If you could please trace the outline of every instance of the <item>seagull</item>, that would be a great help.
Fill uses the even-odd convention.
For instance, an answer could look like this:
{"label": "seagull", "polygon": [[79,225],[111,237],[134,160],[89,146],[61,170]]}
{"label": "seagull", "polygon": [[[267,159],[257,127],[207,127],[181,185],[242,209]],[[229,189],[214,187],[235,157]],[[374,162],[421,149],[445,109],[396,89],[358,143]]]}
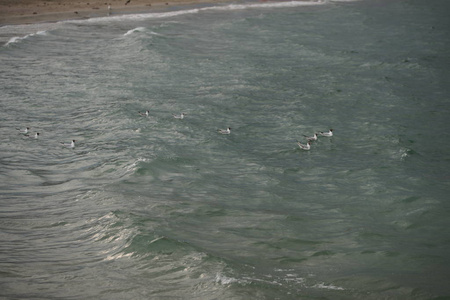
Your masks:
{"label": "seagull", "polygon": [[307,141],[311,142],[312,141],[316,141],[318,138],[317,133],[314,133],[314,135],[309,137],[309,136],[304,135],[304,137],[308,138],[307,139]]}
{"label": "seagull", "polygon": [[71,143],[63,143],[61,142],[62,145],[69,148],[74,148],[75,146],[75,141],[77,140],[72,140]]}
{"label": "seagull", "polygon": [[144,116],[148,117],[149,115],[149,111],[148,109],[145,113],[140,112],[138,113],[142,116]]}
{"label": "seagull", "polygon": [[177,119],[184,119],[184,116],[187,114],[183,113],[179,114],[181,115],[177,115],[173,114],[173,117]]}
{"label": "seagull", "polygon": [[37,134],[36,132],[34,136],[26,135],[27,137],[31,138],[38,139],[39,135],[38,131]]}
{"label": "seagull", "polygon": [[310,150],[310,141],[308,141],[307,144],[303,144],[299,142],[297,142],[298,146],[303,150]]}
{"label": "seagull", "polygon": [[22,129],[18,129],[20,133],[25,134],[27,134],[30,128],[28,127]]}
{"label": "seagull", "polygon": [[333,136],[333,129],[331,129],[327,132],[320,132],[320,135],[323,136],[329,137]]}
{"label": "seagull", "polygon": [[226,129],[219,129],[218,132],[222,134],[230,134],[231,132],[231,128],[229,127]]}

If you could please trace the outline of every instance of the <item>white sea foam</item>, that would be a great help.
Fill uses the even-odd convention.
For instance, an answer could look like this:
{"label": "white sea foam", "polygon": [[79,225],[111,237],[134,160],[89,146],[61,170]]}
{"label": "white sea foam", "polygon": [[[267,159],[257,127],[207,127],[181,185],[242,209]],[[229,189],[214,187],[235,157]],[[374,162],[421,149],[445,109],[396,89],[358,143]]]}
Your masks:
{"label": "white sea foam", "polygon": [[21,41],[36,35],[45,35],[46,33],[45,31],[41,31],[36,33],[30,34],[28,34],[22,37],[14,37],[9,40],[5,45],[6,46],[11,45],[9,44],[17,43]]}
{"label": "white sea foam", "polygon": [[235,278],[228,277],[222,274],[218,273],[216,275],[215,282],[223,285],[227,285],[236,282],[240,281],[239,280]]}
{"label": "white sea foam", "polygon": [[187,10],[182,10],[169,12],[159,13],[147,13],[133,14],[129,14],[114,16],[101,17],[82,20],[72,20],[60,21],[66,23],[77,23],[75,24],[84,23],[104,23],[114,21],[137,21],[151,19],[155,19],[168,18],[181,15],[192,14],[198,13],[201,10],[197,9],[191,9]]}
{"label": "white sea foam", "polygon": [[257,8],[283,8],[305,6],[310,6],[327,4],[328,0],[319,0],[317,1],[298,1],[276,2],[253,3],[245,4],[233,4],[190,9],[158,13],[152,13],[130,14],[114,16],[101,17],[84,20],[68,20],[62,22],[77,23],[93,23],[130,20],[133,21],[139,20],[154,19],[169,18],[183,15],[194,14],[206,11],[224,11],[229,10],[229,11],[250,9]]}
{"label": "white sea foam", "polygon": [[326,1],[320,0],[318,1],[299,1],[277,2],[266,2],[262,3],[240,4],[232,4],[224,6],[217,6],[202,8],[201,10],[207,11],[208,10],[239,10],[255,8],[276,8],[293,7],[306,6],[319,5],[326,4]]}
{"label": "white sea foam", "polygon": [[7,46],[11,44],[16,43],[24,39],[25,38],[27,37],[14,37],[12,38],[4,45]]}
{"label": "white sea foam", "polygon": [[131,164],[127,166],[124,167],[125,171],[125,173],[128,173],[133,172],[137,169],[140,162],[145,162],[149,160],[145,158],[139,158]]}
{"label": "white sea foam", "polygon": [[334,290],[344,290],[344,288],[332,285],[333,284],[327,285],[324,283],[320,283],[315,285],[314,284],[313,288],[325,289]]}
{"label": "white sea foam", "polygon": [[[11,30],[17,34],[17,33],[21,34],[21,33],[25,34],[22,36],[15,36],[10,38],[4,45],[4,46],[8,46],[12,44],[17,43],[34,36],[39,36],[47,35],[47,30],[40,30],[39,25],[36,27],[32,25],[19,25],[15,27],[13,26],[7,26],[1,27],[0,34],[4,35],[8,34],[8,31]],[[26,32],[31,32],[30,31],[34,33],[28,33]]]}
{"label": "white sea foam", "polygon": [[146,30],[146,28],[144,27],[139,27],[132,29],[125,33],[124,36],[125,36],[138,32],[142,32]]}

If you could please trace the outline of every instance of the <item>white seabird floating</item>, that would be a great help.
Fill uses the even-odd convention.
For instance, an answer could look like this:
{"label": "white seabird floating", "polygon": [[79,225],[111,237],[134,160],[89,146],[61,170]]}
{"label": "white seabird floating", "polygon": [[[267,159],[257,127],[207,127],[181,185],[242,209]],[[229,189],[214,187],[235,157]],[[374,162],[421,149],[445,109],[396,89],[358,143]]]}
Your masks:
{"label": "white seabird floating", "polygon": [[27,134],[29,132],[30,128],[28,127],[22,129],[18,129],[21,134]]}
{"label": "white seabird floating", "polygon": [[71,143],[65,143],[61,142],[62,145],[69,148],[74,148],[75,146],[75,144],[76,140],[72,140]]}
{"label": "white seabird floating", "polygon": [[308,136],[304,135],[305,138],[306,136],[307,141],[316,141],[318,138],[317,133],[313,133],[315,134],[312,136]]}
{"label": "white seabird floating", "polygon": [[31,136],[29,135],[25,135],[30,138],[38,139],[38,138],[40,134],[39,132],[36,132],[35,135]]}
{"label": "white seabird floating", "polygon": [[177,115],[173,114],[173,117],[176,119],[184,119],[184,118],[186,114],[184,113],[179,114],[181,115]]}
{"label": "white seabird floating", "polygon": [[310,150],[311,146],[310,148],[310,143],[309,141],[305,144],[301,144],[303,143],[297,142],[297,143],[300,148],[300,149],[305,150]]}
{"label": "white seabird floating", "polygon": [[219,129],[218,132],[222,134],[230,134],[231,132],[231,128],[229,127],[226,129]]}
{"label": "white seabird floating", "polygon": [[320,132],[321,137],[322,136],[329,137],[333,136],[333,129],[331,129],[327,132]]}

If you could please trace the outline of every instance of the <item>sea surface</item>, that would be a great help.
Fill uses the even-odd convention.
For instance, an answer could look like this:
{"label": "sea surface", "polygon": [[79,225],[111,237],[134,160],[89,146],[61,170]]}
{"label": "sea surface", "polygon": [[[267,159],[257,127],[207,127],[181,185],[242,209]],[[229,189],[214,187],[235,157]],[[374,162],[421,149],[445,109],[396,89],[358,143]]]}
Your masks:
{"label": "sea surface", "polygon": [[[0,299],[443,299],[450,296],[450,191],[450,0],[364,0],[360,1],[280,2],[245,2],[169,8],[164,11],[105,16],[92,19],[0,27]],[[296,142],[306,143],[306,136],[333,129],[333,137],[320,136],[306,152]],[[222,134],[217,131],[231,126],[231,134]],[[61,144],[76,140],[74,149]],[[30,127],[28,136],[18,129]],[[184,112],[183,120],[173,117]],[[149,117],[138,114],[149,110]]]}

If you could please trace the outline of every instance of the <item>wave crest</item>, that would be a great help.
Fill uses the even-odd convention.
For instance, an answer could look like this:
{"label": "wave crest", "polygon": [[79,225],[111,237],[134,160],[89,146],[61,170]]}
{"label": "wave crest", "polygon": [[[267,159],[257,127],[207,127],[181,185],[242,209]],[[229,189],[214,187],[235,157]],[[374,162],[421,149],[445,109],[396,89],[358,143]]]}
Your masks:
{"label": "wave crest", "polygon": [[30,34],[28,34],[22,37],[13,37],[3,46],[9,46],[11,44],[17,43],[34,36],[39,35],[46,35],[47,33],[47,31],[38,31],[38,32]]}

